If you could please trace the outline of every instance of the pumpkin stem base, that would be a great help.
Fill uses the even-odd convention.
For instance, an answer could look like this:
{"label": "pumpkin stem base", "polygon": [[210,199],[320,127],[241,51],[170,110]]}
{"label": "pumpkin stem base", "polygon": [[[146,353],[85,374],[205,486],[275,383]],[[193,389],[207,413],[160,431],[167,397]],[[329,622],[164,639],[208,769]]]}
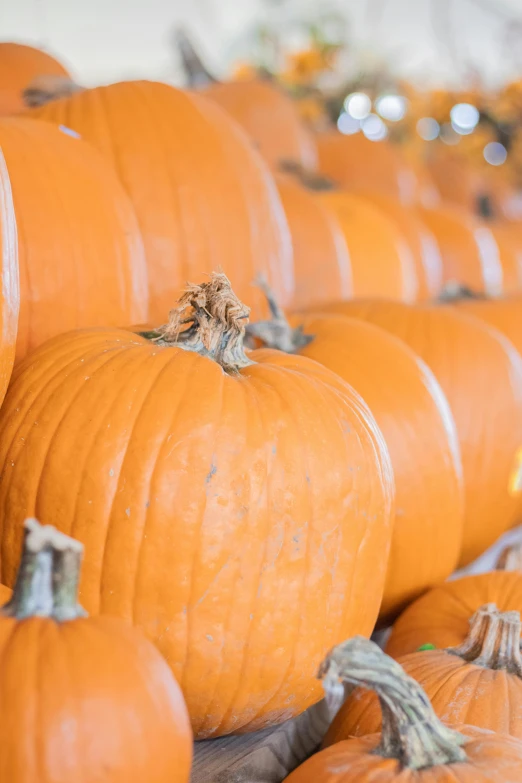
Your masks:
{"label": "pumpkin stem base", "polygon": [[470,629],[468,635],[461,645],[445,650],[450,654],[458,656],[467,662],[493,670],[503,670],[522,678],[522,658],[520,648],[520,639],[522,627],[519,612],[513,611],[501,613],[494,604],[486,604],[478,609],[470,620]]}

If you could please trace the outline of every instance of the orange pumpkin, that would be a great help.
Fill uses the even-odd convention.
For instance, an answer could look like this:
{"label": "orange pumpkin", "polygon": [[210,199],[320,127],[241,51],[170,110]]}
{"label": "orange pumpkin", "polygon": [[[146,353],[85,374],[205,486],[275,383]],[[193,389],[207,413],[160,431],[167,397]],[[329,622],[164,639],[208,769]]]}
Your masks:
{"label": "orange pumpkin", "polygon": [[3,154],[0,148],[0,306],[0,406],[3,401],[11,375],[14,361],[20,302],[18,256],[17,227],[10,181]]}
{"label": "orange pumpkin", "polygon": [[502,290],[505,296],[521,293],[522,288],[522,242],[519,236],[520,228],[514,224],[499,221],[487,224],[498,247],[500,263],[502,268]]}
{"label": "orange pumpkin", "polygon": [[[398,661],[408,675],[418,682],[428,697],[437,716],[447,724],[454,725],[465,721],[471,725],[522,739],[522,658],[520,650],[521,625],[519,611],[500,613],[493,603],[479,608],[471,618],[468,636],[459,646],[443,649],[426,649],[399,657]],[[377,696],[359,687],[348,698],[337,714],[325,737],[325,745],[330,745],[354,736],[363,736],[381,731],[381,716]]]}
{"label": "orange pumpkin", "polygon": [[362,189],[383,193],[403,203],[413,203],[415,194],[416,184],[415,174],[405,162],[397,147],[386,141],[370,141],[361,133],[346,136],[336,131],[318,134],[316,138],[320,171],[348,190]]}
{"label": "orange pumpkin", "polygon": [[356,298],[370,297],[414,301],[417,296],[418,284],[413,255],[399,227],[384,212],[364,198],[346,192],[333,190],[322,192],[318,197],[326,208],[335,216],[342,230],[349,252],[351,265],[353,293]]}
{"label": "orange pumpkin", "polygon": [[362,318],[386,329],[406,342],[430,367],[446,395],[456,424],[461,450],[465,492],[465,517],[463,547],[460,563],[464,566],[481,554],[504,532],[520,518],[522,484],[520,480],[520,449],[522,445],[522,360],[513,347],[495,330],[455,308],[447,306],[409,306],[395,302],[346,302],[329,304],[327,311]]}
{"label": "orange pumpkin", "polygon": [[426,166],[442,198],[451,208],[464,209],[470,212],[476,212],[479,197],[483,190],[483,184],[480,176],[462,155],[439,144],[431,147],[430,154],[426,160]]}
{"label": "orange pumpkin", "polygon": [[522,611],[522,576],[514,571],[494,571],[481,574],[464,576],[434,588],[409,606],[394,624],[391,635],[387,643],[386,651],[395,658],[417,651],[421,646],[428,644],[440,649],[461,645],[467,636],[469,625],[469,618],[481,607],[486,604],[495,604],[501,612]]}
{"label": "orange pumpkin", "polygon": [[140,232],[132,206],[119,182],[105,162],[89,145],[46,123],[16,118],[5,118],[0,121],[0,141],[10,174],[19,233],[19,254],[21,302],[17,344],[17,359],[47,339],[61,332],[78,327],[140,322],[147,318],[148,302],[147,270]]}
{"label": "orange pumpkin", "polygon": [[258,79],[229,82],[215,82],[204,89],[203,94],[215,102],[240,124],[259,149],[263,157],[274,170],[278,170],[287,163],[298,164],[307,169],[315,169],[317,164],[317,153],[313,138],[300,118],[297,107],[293,100],[274,84]]}
{"label": "orange pumpkin", "polygon": [[32,111],[30,115],[70,127],[99,149],[114,167],[131,198],[142,231],[149,272],[150,296],[150,318],[157,324],[164,317],[187,281],[220,267],[232,276],[239,295],[261,313],[264,302],[251,283],[258,272],[265,272],[283,302],[291,303],[294,287],[290,235],[276,187],[268,171],[236,124],[212,102],[161,83],[139,81],[121,83],[80,92]]}
{"label": "orange pumpkin", "polygon": [[335,374],[307,358],[267,350],[244,355],[242,339],[248,311],[233,294],[224,275],[214,274],[209,283],[189,288],[168,325],[145,337],[122,330],[82,330],[52,339],[19,365],[0,415],[0,462],[1,580],[11,586],[15,570],[15,551],[24,517],[33,511],[84,542],[89,554],[80,590],[87,608],[135,621],[160,648],[181,683],[198,737],[262,727],[298,714],[319,697],[313,669],[331,644],[353,632],[372,633],[382,597],[391,534],[393,477],[387,449],[372,414],[357,394]]}
{"label": "orange pumpkin", "polygon": [[37,76],[68,76],[67,70],[55,58],[43,51],[23,44],[7,42],[0,42],[0,115],[7,115],[21,113],[24,109],[23,92]]}
{"label": "orange pumpkin", "polygon": [[405,206],[395,199],[385,194],[365,190],[361,190],[359,194],[370,201],[387,215],[397,225],[413,256],[418,287],[416,299],[420,301],[435,299],[440,293],[443,285],[443,277],[442,260],[439,249],[434,237],[423,222],[411,207]]}
{"label": "orange pumpkin", "polygon": [[272,323],[252,324],[248,329],[271,347],[289,350],[314,359],[335,372],[355,389],[368,404],[384,436],[390,452],[396,485],[396,514],[386,582],[380,614],[381,620],[389,620],[423,592],[447,578],[454,570],[460,557],[463,523],[463,500],[459,447],[454,423],[445,398],[435,378],[425,365],[404,343],[383,330],[357,319],[316,314],[293,316],[288,323],[273,301],[276,318]]}
{"label": "orange pumpkin", "polygon": [[295,288],[293,307],[297,308],[338,298],[345,299],[352,295],[352,287],[350,259],[344,235],[334,215],[324,207],[320,200],[288,176],[279,176],[277,180],[279,191],[292,237],[295,277]]}
{"label": "orange pumpkin", "polygon": [[513,299],[461,298],[453,303],[462,311],[480,319],[503,334],[513,345],[522,356],[522,300]]}
{"label": "orange pumpkin", "polygon": [[[25,538],[21,564],[12,597],[0,610],[0,655],[3,686],[0,746],[2,776],[11,783],[41,780],[58,781],[109,780],[113,783],[188,783],[192,756],[192,741],[189,720],[181,691],[164,660],[154,646],[127,624],[109,617],[88,618],[78,602],[77,593],[82,547],[79,543],[31,519],[25,523]],[[27,733],[27,726],[34,724],[36,715],[38,719],[38,731]]]}
{"label": "orange pumpkin", "polygon": [[436,240],[442,260],[443,274],[443,281],[445,285],[456,283],[466,286],[474,291],[494,295],[501,293],[503,284],[502,271],[498,248],[494,238],[487,226],[482,224],[470,214],[460,210],[455,205],[428,209],[419,207],[419,214]]}
{"label": "orange pumpkin", "polygon": [[314,755],[287,778],[287,783],[400,783],[454,783],[458,781],[469,783],[511,783],[522,780],[522,741],[467,725],[446,726],[438,719],[426,695],[417,682],[406,674],[398,663],[389,658],[371,641],[355,638],[332,650],[320,670],[328,699],[336,698],[344,684],[361,686],[375,692],[378,697],[383,717],[382,732],[359,738],[351,738],[337,743]]}

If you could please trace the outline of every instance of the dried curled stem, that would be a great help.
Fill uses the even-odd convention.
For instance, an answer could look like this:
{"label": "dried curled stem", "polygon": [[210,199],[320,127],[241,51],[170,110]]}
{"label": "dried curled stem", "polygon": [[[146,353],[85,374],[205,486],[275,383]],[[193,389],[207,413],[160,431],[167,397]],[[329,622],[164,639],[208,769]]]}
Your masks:
{"label": "dried curled stem", "polygon": [[494,604],[486,604],[479,608],[470,619],[470,627],[468,635],[461,645],[445,650],[451,654],[455,655],[466,661],[489,669],[500,670],[522,677],[522,658],[520,650],[520,638],[522,628],[520,618],[520,613],[516,611],[500,612]]}
{"label": "dried curled stem", "polygon": [[1,615],[23,619],[37,616],[51,618],[59,622],[70,620],[85,616],[85,611],[78,605],[77,598],[83,548],[81,543],[59,532],[53,527],[40,525],[36,519],[29,518],[24,525],[24,541],[21,562],[11,600],[0,609]]}
{"label": "dried curled stem", "polygon": [[226,372],[235,373],[241,368],[254,364],[246,355],[244,348],[245,328],[249,317],[250,309],[242,303],[234,293],[229,280],[223,272],[212,272],[209,282],[201,284],[189,284],[185,292],[179,300],[177,307],[170,311],[168,323],[145,335],[159,344],[167,346],[176,346],[209,358],[217,362]]}
{"label": "dried curled stem", "polygon": [[517,571],[522,571],[522,543],[507,545],[502,551],[497,561],[496,566],[496,570]]}
{"label": "dried curled stem", "polygon": [[22,96],[26,106],[30,108],[40,107],[52,101],[69,96],[75,93],[83,91],[83,87],[77,84],[68,77],[64,76],[39,76],[34,79],[23,92]]}
{"label": "dried curled stem", "polygon": [[273,348],[288,353],[294,353],[311,342],[315,336],[304,334],[302,325],[294,328],[290,325],[283,311],[280,307],[264,275],[259,275],[255,282],[265,295],[271,315],[271,320],[249,324],[246,331],[249,338],[258,338],[266,347]]}
{"label": "dried curled stem", "polygon": [[375,691],[379,699],[382,712],[382,725],[381,742],[375,752],[383,757],[397,759],[404,768],[417,769],[465,761],[466,755],[462,747],[466,741],[465,737],[444,725],[435,714],[427,697],[419,684],[405,673],[401,666],[387,655],[374,643],[362,637],[354,638],[334,648],[327,656],[320,668],[318,676],[322,679],[326,694],[330,693],[334,699],[339,689],[348,683]]}

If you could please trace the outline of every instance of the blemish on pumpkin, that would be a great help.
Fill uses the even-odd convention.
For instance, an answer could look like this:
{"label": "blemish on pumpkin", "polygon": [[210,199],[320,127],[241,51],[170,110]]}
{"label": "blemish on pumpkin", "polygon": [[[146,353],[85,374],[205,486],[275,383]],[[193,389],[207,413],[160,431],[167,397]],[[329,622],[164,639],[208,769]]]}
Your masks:
{"label": "blemish on pumpkin", "polygon": [[211,642],[213,642],[213,636],[209,634],[206,634],[206,639]]}
{"label": "blemish on pumpkin", "polygon": [[207,484],[211,481],[213,476],[215,475],[217,471],[217,467],[216,465],[212,463],[211,468],[205,479],[205,481]]}
{"label": "blemish on pumpkin", "polygon": [[109,472],[109,476],[112,477],[114,476],[114,470],[111,468]]}
{"label": "blemish on pumpkin", "polygon": [[130,516],[130,507],[126,509],[125,508],[125,513],[129,518]]}
{"label": "blemish on pumpkin", "polygon": [[150,506],[150,500],[147,500],[145,504],[145,508],[149,508]]}
{"label": "blemish on pumpkin", "polygon": [[272,447],[272,454],[275,455],[277,454],[277,446],[274,444]]}

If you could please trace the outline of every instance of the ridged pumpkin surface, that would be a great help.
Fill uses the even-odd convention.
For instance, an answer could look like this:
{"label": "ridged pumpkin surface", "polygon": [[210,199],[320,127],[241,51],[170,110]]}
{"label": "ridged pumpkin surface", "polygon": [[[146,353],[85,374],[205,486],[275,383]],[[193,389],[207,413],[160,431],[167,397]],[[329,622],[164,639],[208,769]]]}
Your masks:
{"label": "ridged pumpkin surface", "polygon": [[315,169],[317,164],[317,153],[313,138],[301,121],[294,101],[275,85],[261,80],[242,81],[214,83],[204,90],[204,94],[218,104],[241,125],[259,149],[263,157],[274,170],[280,169],[283,162],[297,163],[307,169]]}
{"label": "ridged pumpkin surface", "polygon": [[463,496],[458,441],[454,423],[445,398],[431,371],[403,342],[384,330],[359,320],[342,316],[293,316],[292,324],[303,324],[304,333],[315,336],[311,343],[299,349],[299,353],[320,362],[343,378],[361,395],[372,411],[388,445],[395,477],[396,493],[396,512],[387,577],[380,617],[385,620],[396,614],[421,593],[447,578],[454,570],[460,557],[463,523]]}
{"label": "ridged pumpkin surface", "polygon": [[288,177],[278,177],[278,187],[291,233],[293,248],[295,279],[294,308],[306,307],[310,305],[331,300],[348,298],[352,293],[351,266],[346,240],[334,215],[326,209],[318,198]]}
{"label": "ridged pumpkin surface", "polygon": [[462,459],[465,493],[465,520],[461,565],[469,563],[482,553],[504,532],[520,519],[521,501],[519,481],[520,465],[519,451],[522,445],[522,361],[512,345],[496,330],[455,308],[438,306],[412,306],[391,302],[346,302],[329,305],[328,311],[362,318],[386,329],[405,341],[430,367],[441,386],[449,403],[458,433]]}
{"label": "ridged pumpkin surface", "polygon": [[3,400],[10,379],[14,361],[20,301],[18,258],[17,227],[10,181],[4,157],[0,147],[0,326],[0,406]]}
{"label": "ridged pumpkin surface", "polygon": [[504,296],[519,294],[522,290],[522,228],[516,224],[512,224],[507,222],[487,223],[497,244],[502,271],[502,289]]}
{"label": "ridged pumpkin surface", "polygon": [[464,285],[475,291],[495,295],[501,294],[502,288],[502,270],[498,247],[493,236],[487,227],[482,225],[469,214],[453,207],[419,208],[419,215],[428,227],[437,242],[442,260],[443,284],[456,283]]}
{"label": "ridged pumpkin surface", "polygon": [[54,58],[42,50],[18,43],[0,42],[0,115],[10,115],[22,112],[25,107],[22,96],[24,90],[37,76],[68,76],[67,70]]}
{"label": "ridged pumpkin surface", "polygon": [[330,646],[354,634],[371,634],[382,598],[391,535],[393,476],[386,445],[372,415],[359,396],[335,374],[307,358],[270,351],[252,352],[253,364],[230,376],[213,360],[176,347],[164,347],[124,330],[83,330],[49,340],[18,366],[0,416],[0,467],[1,579],[13,584],[24,518],[33,514],[84,542],[86,557],[79,599],[88,611],[120,616],[140,626],[166,657],[182,687],[196,734],[200,737],[262,727],[294,716],[322,696],[315,668]]}
{"label": "ridged pumpkin surface", "polygon": [[522,356],[522,299],[463,299],[455,303],[460,310],[478,318],[496,329],[508,339]]}
{"label": "ridged pumpkin surface", "polygon": [[147,318],[148,306],[147,272],[142,240],[134,211],[125,192],[110,167],[89,145],[46,123],[27,119],[5,118],[0,121],[0,146],[3,150],[11,178],[18,228],[21,301],[17,343],[17,359],[48,338],[72,328],[142,322]]}
{"label": "ridged pumpkin surface", "polygon": [[386,646],[386,652],[394,658],[415,652],[424,644],[431,644],[440,649],[456,646],[463,642],[468,633],[470,617],[484,604],[495,604],[500,611],[522,611],[522,575],[516,572],[493,571],[488,573],[466,576],[443,584],[427,593],[408,607],[394,624],[391,635]]}
{"label": "ridged pumpkin surface", "polygon": [[351,263],[353,293],[356,298],[370,297],[414,301],[417,295],[418,285],[413,255],[398,226],[385,213],[365,199],[347,192],[329,191],[320,194],[319,198],[325,206],[336,217],[343,232],[348,249]]}
{"label": "ridged pumpkin surface", "polygon": [[265,272],[282,302],[290,303],[293,295],[293,273],[290,236],[276,187],[266,167],[236,124],[212,102],[161,83],[137,81],[90,89],[32,111],[30,115],[70,127],[99,149],[113,165],[131,198],[142,231],[149,272],[151,321],[161,323],[185,284],[220,267],[232,278],[235,290],[242,300],[254,308],[254,315],[263,311],[263,299],[251,283],[258,272]]}

